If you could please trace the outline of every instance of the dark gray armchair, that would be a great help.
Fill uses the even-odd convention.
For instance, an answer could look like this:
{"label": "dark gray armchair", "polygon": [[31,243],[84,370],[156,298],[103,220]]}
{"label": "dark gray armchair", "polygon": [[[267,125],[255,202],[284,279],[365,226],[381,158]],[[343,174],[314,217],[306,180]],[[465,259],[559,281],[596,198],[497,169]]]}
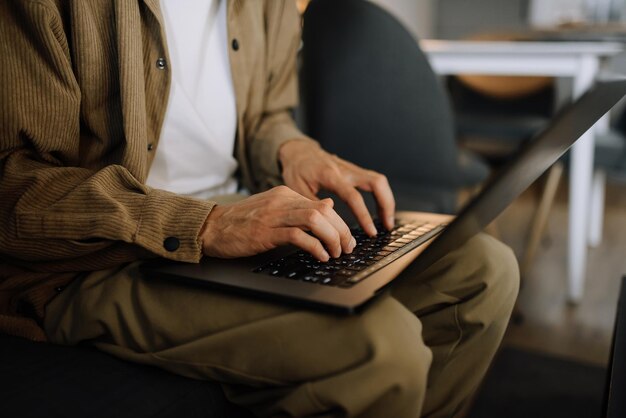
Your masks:
{"label": "dark gray armchair", "polygon": [[152,367],[129,363],[87,347],[67,347],[30,341],[0,334],[0,374],[2,378],[1,405],[0,409],[2,416],[16,418],[70,418],[97,417],[108,418],[117,417],[140,418],[144,417],[159,418],[199,417],[206,418],[251,418],[252,415],[227,401],[219,384],[186,378]]}
{"label": "dark gray armchair", "polygon": [[454,213],[456,209],[457,193],[460,188],[478,184],[486,178],[489,172],[487,166],[469,153],[460,151],[456,145],[453,118],[446,93],[430,66],[416,39],[394,18],[379,7],[364,0],[312,0],[304,16],[303,45],[301,53],[301,124],[305,132],[319,141],[325,149],[362,166],[384,173],[389,179],[396,196],[398,209],[406,209]]}

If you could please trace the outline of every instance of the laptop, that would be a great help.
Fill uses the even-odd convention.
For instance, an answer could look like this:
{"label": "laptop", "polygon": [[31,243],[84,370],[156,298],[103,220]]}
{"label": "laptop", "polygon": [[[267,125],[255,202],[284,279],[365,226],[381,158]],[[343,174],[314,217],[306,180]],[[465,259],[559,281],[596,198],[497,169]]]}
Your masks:
{"label": "laptop", "polygon": [[282,247],[256,256],[236,259],[221,259],[205,257],[199,264],[183,263],[160,259],[143,263],[141,268],[147,279],[163,279],[251,294],[260,297],[293,303],[301,307],[311,307],[354,314],[403,277],[413,277],[478,233],[492,221],[518,196],[565,153],[575,141],[626,94],[626,76],[599,79],[594,86],[576,101],[559,112],[547,127],[524,146],[514,158],[455,216],[431,213],[405,211],[396,213],[396,225],[391,232],[379,226],[379,234],[374,238],[367,237],[358,227],[352,230],[358,244],[352,254],[345,254],[326,263],[321,263],[305,252],[294,247]]}

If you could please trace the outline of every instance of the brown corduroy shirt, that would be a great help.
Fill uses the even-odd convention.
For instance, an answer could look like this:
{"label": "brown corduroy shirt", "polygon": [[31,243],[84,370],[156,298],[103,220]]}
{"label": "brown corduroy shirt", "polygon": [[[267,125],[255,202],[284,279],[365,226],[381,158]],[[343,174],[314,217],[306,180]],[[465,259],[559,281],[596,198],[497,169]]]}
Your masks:
{"label": "brown corduroy shirt", "polygon": [[[108,268],[124,263],[157,256],[187,262],[198,262],[202,256],[198,234],[214,203],[185,197],[148,187],[144,184],[154,155],[168,99],[170,76],[166,42],[158,0],[8,0],[0,2],[0,121],[0,331],[45,341],[40,325],[46,303],[66,284],[85,272]],[[230,60],[236,97],[238,122],[235,152],[242,184],[254,192],[279,183],[278,148],[287,140],[305,137],[296,129],[289,112],[297,103],[296,52],[300,42],[298,16],[293,0],[229,0],[227,18]],[[176,237],[181,245],[170,252],[163,245],[167,237]]]}

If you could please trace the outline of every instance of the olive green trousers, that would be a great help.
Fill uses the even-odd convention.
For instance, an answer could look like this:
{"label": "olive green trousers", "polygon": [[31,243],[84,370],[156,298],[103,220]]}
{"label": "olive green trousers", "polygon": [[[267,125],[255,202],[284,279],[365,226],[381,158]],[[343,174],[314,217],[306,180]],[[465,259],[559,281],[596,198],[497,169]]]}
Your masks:
{"label": "olive green trousers", "polygon": [[87,341],[101,350],[126,360],[153,365],[184,376],[220,382],[228,398],[263,417],[450,417],[455,415],[482,379],[505,331],[518,291],[518,270],[516,261],[509,248],[487,235],[478,235],[454,252],[443,258],[417,277],[409,277],[358,315],[344,316],[303,309],[203,288],[142,277],[136,263],[109,270],[93,272],[71,284],[47,305],[44,328],[51,342],[70,345]]}

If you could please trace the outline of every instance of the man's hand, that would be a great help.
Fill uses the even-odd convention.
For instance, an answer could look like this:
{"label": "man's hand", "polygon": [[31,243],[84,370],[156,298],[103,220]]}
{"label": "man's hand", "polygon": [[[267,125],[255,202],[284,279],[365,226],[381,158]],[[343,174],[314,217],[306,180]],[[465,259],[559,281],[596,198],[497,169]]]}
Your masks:
{"label": "man's hand", "polygon": [[[214,207],[208,216],[201,235],[203,251],[205,255],[223,258],[250,256],[270,250],[281,245],[292,244],[310,253],[321,261],[326,262],[330,256],[339,257],[342,252],[351,253],[356,244],[348,227],[333,209],[332,199],[311,200],[284,186],[278,186],[268,191],[254,195],[239,202],[229,205],[219,205]],[[309,230],[313,235],[307,234]]]}
{"label": "man's hand", "polygon": [[306,197],[313,200],[322,188],[336,194],[348,204],[363,229],[371,236],[376,235],[376,229],[362,197],[357,189],[373,193],[378,205],[379,217],[387,229],[391,229],[394,224],[395,201],[389,184],[385,176],[379,173],[359,167],[325,151],[316,144],[308,141],[293,140],[285,143],[279,148],[279,159],[283,167],[282,175],[286,185]]}

